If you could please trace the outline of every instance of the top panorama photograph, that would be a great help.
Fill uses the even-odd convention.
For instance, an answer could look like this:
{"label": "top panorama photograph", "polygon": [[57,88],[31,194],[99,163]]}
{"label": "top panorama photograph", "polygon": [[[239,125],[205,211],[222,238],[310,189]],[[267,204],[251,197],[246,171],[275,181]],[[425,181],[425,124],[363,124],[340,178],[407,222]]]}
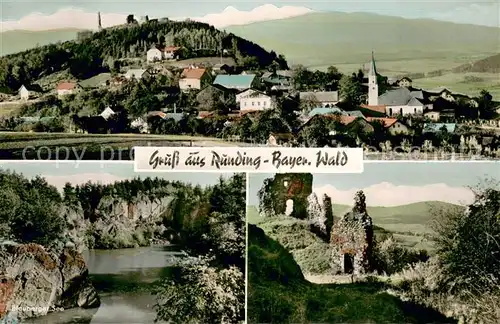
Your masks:
{"label": "top panorama photograph", "polygon": [[377,160],[483,160],[500,158],[500,6],[497,0],[479,2],[451,0],[444,2],[387,1],[341,2],[292,2],[276,1],[266,4],[254,1],[232,3],[222,1],[170,2],[60,1],[54,2],[13,0],[2,3],[0,45],[0,159],[45,159],[124,160],[133,159],[133,146],[254,147],[363,147],[366,159]]}

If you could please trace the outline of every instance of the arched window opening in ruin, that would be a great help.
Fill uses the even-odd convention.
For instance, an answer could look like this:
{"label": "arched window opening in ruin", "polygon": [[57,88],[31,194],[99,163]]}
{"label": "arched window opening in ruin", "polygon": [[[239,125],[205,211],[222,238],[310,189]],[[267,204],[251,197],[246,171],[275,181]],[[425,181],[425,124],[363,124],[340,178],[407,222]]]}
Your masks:
{"label": "arched window opening in ruin", "polygon": [[292,199],[288,199],[286,202],[286,206],[285,213],[286,216],[290,216],[293,212],[294,207],[294,203]]}
{"label": "arched window opening in ruin", "polygon": [[284,187],[288,187],[288,181],[285,180],[283,183]]}
{"label": "arched window opening in ruin", "polygon": [[345,254],[344,255],[344,273],[348,274],[352,274],[354,271],[354,258],[351,254],[347,253]]}

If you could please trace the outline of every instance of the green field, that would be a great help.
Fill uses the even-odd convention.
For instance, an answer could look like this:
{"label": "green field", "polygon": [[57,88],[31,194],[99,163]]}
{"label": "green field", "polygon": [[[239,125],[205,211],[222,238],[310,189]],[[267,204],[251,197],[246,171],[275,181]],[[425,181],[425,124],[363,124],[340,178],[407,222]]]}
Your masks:
{"label": "green field", "polygon": [[[56,158],[56,153],[60,159],[74,159],[79,157],[82,159],[115,159],[120,158],[125,160],[130,159],[131,149],[135,146],[228,146],[239,146],[239,143],[225,141],[217,138],[196,136],[178,135],[156,135],[134,134],[83,134],[61,133],[38,133],[16,132],[0,132],[0,159],[30,159],[37,158],[41,159]],[[41,154],[38,158],[37,154]]]}

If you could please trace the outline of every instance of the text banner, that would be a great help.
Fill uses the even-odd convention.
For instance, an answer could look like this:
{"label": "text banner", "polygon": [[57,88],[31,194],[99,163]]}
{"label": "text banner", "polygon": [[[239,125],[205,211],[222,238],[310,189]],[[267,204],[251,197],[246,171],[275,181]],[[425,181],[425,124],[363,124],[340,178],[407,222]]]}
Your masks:
{"label": "text banner", "polygon": [[205,147],[134,147],[134,166],[136,172],[184,172],[188,171],[201,172],[240,172],[261,173],[306,172],[329,173],[363,173],[363,148],[264,148],[256,147],[248,148],[226,147],[211,148]]}

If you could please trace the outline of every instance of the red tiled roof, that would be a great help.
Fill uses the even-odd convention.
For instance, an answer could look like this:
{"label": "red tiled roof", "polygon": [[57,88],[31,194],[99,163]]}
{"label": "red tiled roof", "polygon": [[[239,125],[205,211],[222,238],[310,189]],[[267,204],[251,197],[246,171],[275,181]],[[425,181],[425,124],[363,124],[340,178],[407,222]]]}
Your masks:
{"label": "red tiled roof", "polygon": [[385,111],[386,106],[384,105],[371,106],[363,104],[361,107],[362,108],[374,111],[376,112],[385,114],[386,110]]}
{"label": "red tiled roof", "polygon": [[379,121],[380,122],[384,125],[385,128],[388,128],[395,124],[398,120],[395,118],[384,118],[372,117],[368,117],[367,120],[369,122]]}
{"label": "red tiled roof", "polygon": [[325,115],[319,115],[317,116],[322,116],[332,120],[335,120],[339,122],[344,125],[347,125],[355,121],[359,117],[354,116],[338,115],[332,114],[329,114]]}
{"label": "red tiled roof", "polygon": [[200,111],[198,116],[201,118],[206,118],[212,116],[214,113],[210,111]]}
{"label": "red tiled roof", "polygon": [[174,52],[179,50],[180,48],[181,47],[171,46],[167,46],[169,47],[165,47],[163,50],[163,51],[168,52]]}
{"label": "red tiled roof", "polygon": [[206,69],[200,68],[187,68],[185,69],[184,69],[181,76],[183,78],[196,79],[200,80],[205,73],[206,71]]}
{"label": "red tiled roof", "polygon": [[244,111],[240,111],[240,116],[243,116],[247,114],[254,114],[259,113],[262,111],[260,110],[246,110]]}
{"label": "red tiled roof", "polygon": [[76,87],[76,83],[74,82],[63,82],[59,83],[56,89],[59,90],[72,90]]}
{"label": "red tiled roof", "polygon": [[163,119],[167,118],[166,117],[166,113],[165,113],[161,111],[153,111],[148,113],[148,116],[152,117],[156,117],[157,116]]}

